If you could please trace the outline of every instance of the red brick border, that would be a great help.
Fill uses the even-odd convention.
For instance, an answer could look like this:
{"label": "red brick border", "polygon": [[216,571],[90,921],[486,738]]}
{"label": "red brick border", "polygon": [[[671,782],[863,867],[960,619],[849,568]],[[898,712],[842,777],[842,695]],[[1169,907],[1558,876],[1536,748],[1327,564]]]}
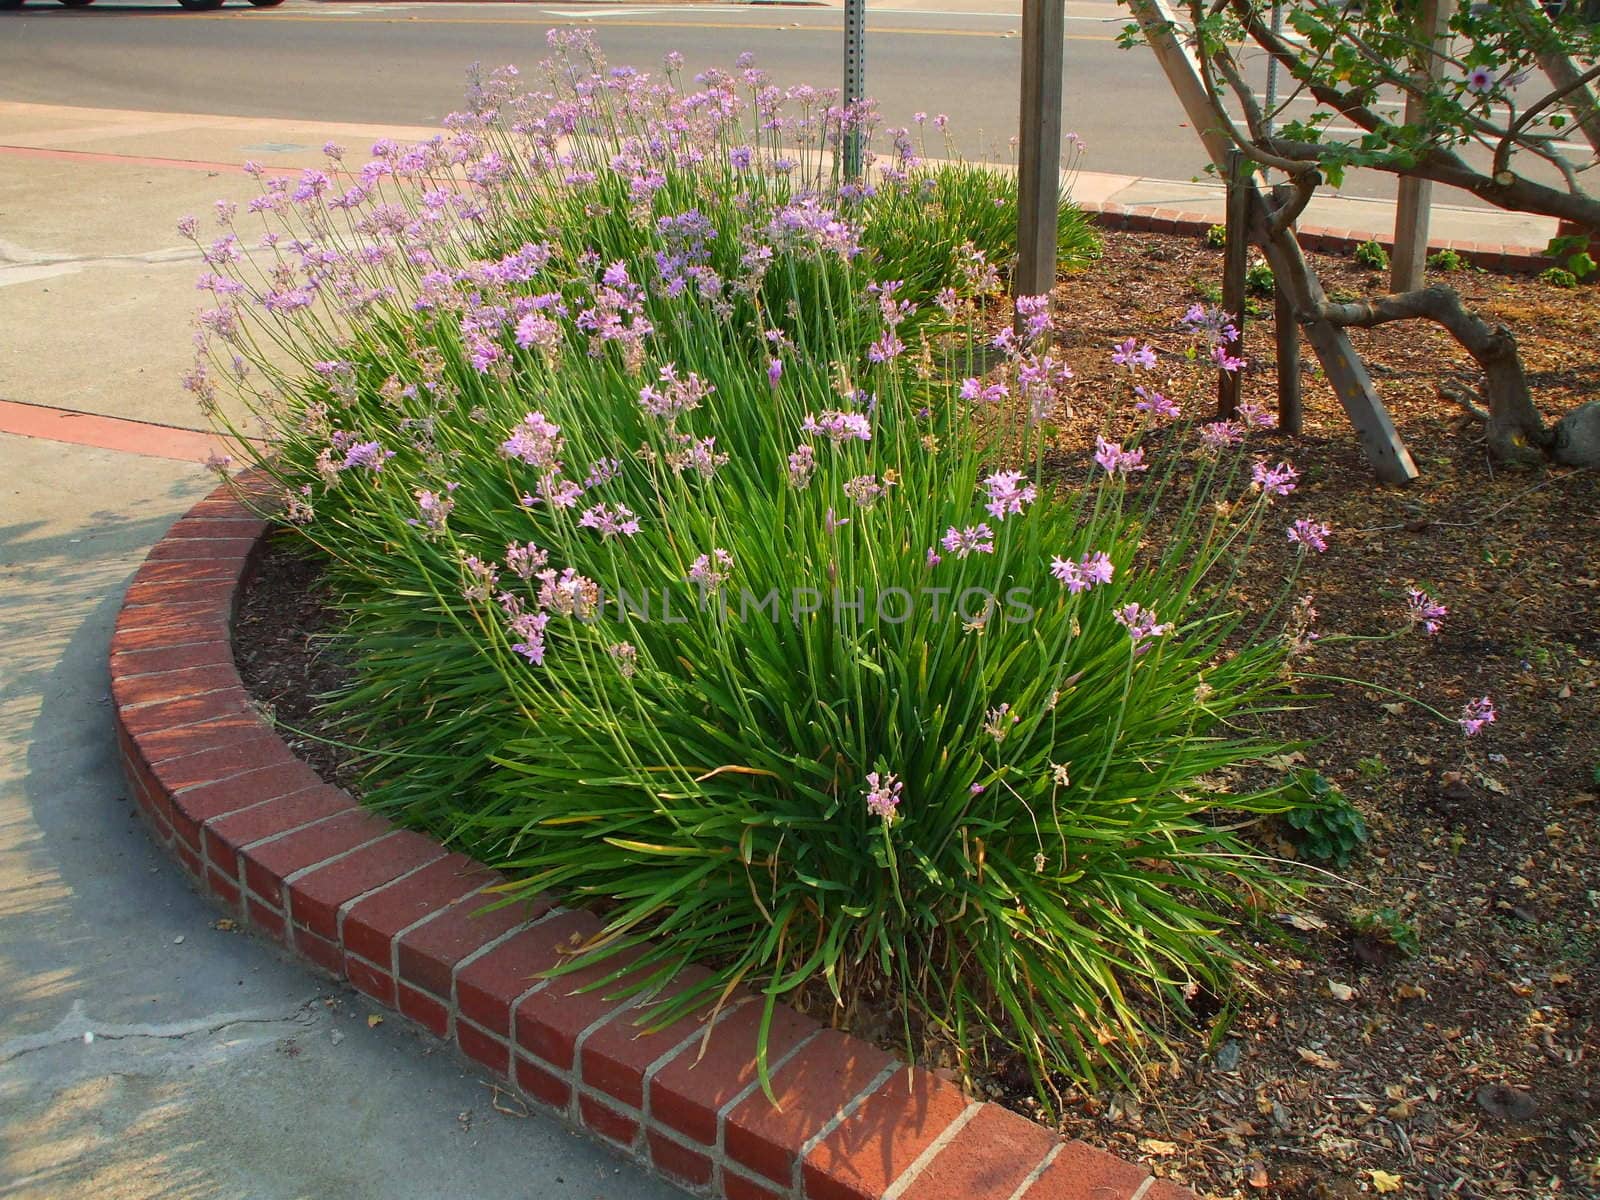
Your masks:
{"label": "red brick border", "polygon": [[415,832],[399,830],[316,776],[254,711],[232,661],[233,608],[269,527],[223,485],[188,512],[153,549],[128,591],[111,644],[110,666],[119,752],[129,784],[156,837],[229,914],[418,1024],[527,1099],[694,1193],[731,1200],[949,1200],[1192,1200],[1192,1194],[1085,1143],[1069,1142],[997,1105],[972,1101],[956,1087],[784,1007],[776,1015],[768,1041],[775,1108],[758,1089],[753,1058],[759,1004],[740,993],[707,1030],[707,1014],[656,1033],[640,1034],[635,1010],[580,988],[585,975],[540,979],[564,949],[598,927],[595,917],[545,901],[483,913],[495,872]]}
{"label": "red brick border", "polygon": [[[1136,208],[1109,202],[1081,206],[1090,223],[1106,229],[1163,233],[1181,236],[1203,237],[1220,220],[1189,212],[1166,208],[1144,207]],[[1539,272],[1554,264],[1538,247],[1459,240],[1429,241],[1429,254],[1449,247],[1474,266],[1501,272]],[[1392,234],[1374,233],[1307,225],[1297,227],[1296,233],[1302,247],[1309,251],[1350,254],[1364,241],[1375,240],[1391,253],[1394,248]]]}

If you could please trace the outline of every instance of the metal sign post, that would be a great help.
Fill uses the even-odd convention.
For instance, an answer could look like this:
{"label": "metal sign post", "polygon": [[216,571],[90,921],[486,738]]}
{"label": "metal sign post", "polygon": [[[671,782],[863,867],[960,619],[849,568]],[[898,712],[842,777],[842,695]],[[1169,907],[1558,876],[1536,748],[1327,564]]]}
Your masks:
{"label": "metal sign post", "polygon": [[865,0],[845,0],[844,37],[843,103],[847,113],[847,127],[843,132],[841,151],[843,155],[843,177],[848,181],[860,180],[862,172],[862,151],[861,130],[854,120],[853,105],[863,99],[865,86],[864,37]]}
{"label": "metal sign post", "polygon": [[1059,205],[1064,43],[1064,0],[1023,0],[1021,104],[1019,127],[1019,251],[1014,286],[1015,295],[1047,295],[1054,289]]}

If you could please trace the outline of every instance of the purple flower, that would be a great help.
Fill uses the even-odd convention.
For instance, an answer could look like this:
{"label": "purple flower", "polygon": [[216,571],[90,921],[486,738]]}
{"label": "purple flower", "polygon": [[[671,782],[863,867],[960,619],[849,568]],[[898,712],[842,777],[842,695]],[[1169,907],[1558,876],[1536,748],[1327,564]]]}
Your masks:
{"label": "purple flower", "polygon": [[814,448],[808,444],[800,444],[788,457],[788,481],[791,486],[801,488],[807,486],[815,468]]}
{"label": "purple flower", "polygon": [[1487,67],[1480,65],[1469,70],[1465,79],[1465,85],[1467,90],[1477,95],[1483,95],[1492,90],[1495,85],[1497,77],[1493,71]]}
{"label": "purple flower", "polygon": [[1109,474],[1125,474],[1146,470],[1147,466],[1143,461],[1143,449],[1126,450],[1119,444],[1108,441],[1102,436],[1097,436],[1094,461]]}
{"label": "purple flower", "polygon": [[1252,484],[1268,496],[1287,496],[1295,490],[1299,472],[1288,463],[1280,461],[1275,467],[1268,467],[1265,460],[1257,460],[1252,467]]}
{"label": "purple flower", "polygon": [[769,384],[772,388],[776,389],[783,373],[783,364],[780,358],[771,358],[769,362],[767,372]]}
{"label": "purple flower", "polygon": [[949,527],[940,543],[947,552],[954,554],[961,560],[973,553],[994,553],[993,533],[987,524],[981,524],[960,530],[953,526]]}
{"label": "purple flower", "polygon": [[636,536],[641,529],[631,510],[620,504],[613,506],[601,504],[587,509],[580,517],[578,523],[580,527],[595,529],[605,539],[620,536]]}
{"label": "purple flower", "polygon": [[903,789],[903,785],[893,773],[881,773],[874,771],[866,776],[865,802],[869,814],[882,818],[886,825],[895,820]]}
{"label": "purple flower", "polygon": [[660,388],[648,385],[641,389],[639,395],[641,405],[653,415],[670,420],[681,414],[694,409],[715,390],[714,386],[702,380],[692,371],[683,379],[678,378],[676,365],[670,364],[659,369]]}
{"label": "purple flower", "polygon": [[1287,538],[1290,543],[1299,545],[1318,553],[1324,552],[1327,548],[1326,539],[1330,532],[1330,527],[1326,524],[1306,519],[1297,519],[1287,530]]}
{"label": "purple flower", "polygon": [[1421,625],[1428,636],[1435,635],[1442,627],[1442,620],[1448,613],[1448,608],[1435,600],[1422,590],[1413,588],[1407,590],[1408,617],[1411,625]]}
{"label": "purple flower", "polygon": [[1113,612],[1113,618],[1128,630],[1135,654],[1143,653],[1149,647],[1143,644],[1147,639],[1161,636],[1171,631],[1174,627],[1169,623],[1157,623],[1154,613],[1135,602]]}
{"label": "purple flower", "polygon": [[1161,393],[1153,390],[1148,390],[1141,386],[1135,386],[1134,393],[1138,398],[1134,405],[1136,411],[1146,413],[1158,418],[1177,418],[1180,414],[1179,406]]}
{"label": "purple flower", "polygon": [[1202,448],[1208,451],[1218,452],[1236,445],[1243,439],[1244,431],[1238,424],[1232,421],[1223,420],[1201,424],[1199,431]]}
{"label": "purple flower", "polygon": [[1138,347],[1135,339],[1130,337],[1115,347],[1112,354],[1112,362],[1117,365],[1128,366],[1130,370],[1136,370],[1140,368],[1153,369],[1157,361],[1155,351],[1147,344]]}
{"label": "purple flower", "polygon": [[808,414],[802,422],[802,433],[824,435],[836,444],[852,439],[869,441],[872,437],[870,422],[864,414],[834,410],[829,410],[816,415]]}
{"label": "purple flower", "polygon": [[1030,341],[1040,337],[1050,329],[1051,323],[1049,294],[1017,297],[1015,304],[1016,313],[1022,320],[1024,337]]}
{"label": "purple flower", "polygon": [[688,573],[688,579],[697,584],[707,593],[717,590],[731,575],[734,561],[730,553],[723,548],[715,548],[708,554],[703,554],[695,559]]}
{"label": "purple flower", "polygon": [[1094,586],[1110,583],[1114,574],[1114,567],[1107,554],[1098,551],[1089,553],[1076,561],[1065,559],[1058,556],[1052,558],[1051,573],[1073,594],[1088,590]]}
{"label": "purple flower", "polygon": [[824,526],[826,533],[830,536],[834,535],[838,529],[850,523],[850,518],[838,518],[834,509],[830,506],[826,511],[824,519]]}
{"label": "purple flower", "polygon": [[929,547],[926,552],[925,557],[925,566],[930,569],[939,565],[943,560],[934,547]]}
{"label": "purple flower", "polygon": [[1005,471],[993,474],[983,481],[982,485],[986,490],[988,498],[986,509],[999,521],[1009,514],[1023,515],[1026,506],[1036,500],[1037,490],[1032,484],[1023,486],[1026,477],[1019,471]]}
{"label": "purple flower", "polygon": [[1490,697],[1486,695],[1472,700],[1464,707],[1461,717],[1457,720],[1467,737],[1475,736],[1486,725],[1495,721],[1497,716]]}
{"label": "purple flower", "polygon": [[412,519],[407,522],[413,525],[419,525],[430,534],[438,534],[443,532],[447,521],[454,507],[454,501],[449,494],[453,487],[448,484],[444,493],[437,493],[427,490],[417,490],[416,495],[420,519]]}
{"label": "purple flower", "polygon": [[507,567],[522,580],[527,581],[548,565],[548,553],[531,541],[521,545],[514,543],[508,543],[505,554]]}
{"label": "purple flower", "polygon": [[1211,357],[1218,368],[1229,373],[1235,373],[1244,369],[1248,364],[1248,360],[1230,355],[1226,343],[1218,343],[1212,350]]}
{"label": "purple flower", "polygon": [[1003,400],[1010,394],[1006,384],[999,381],[986,385],[976,378],[966,378],[961,384],[960,397],[965,400],[994,404]]}
{"label": "purple flower", "polygon": [[547,612],[519,614],[510,621],[511,633],[523,640],[512,644],[511,649],[534,665],[542,665],[545,655],[544,632],[550,618]]}
{"label": "purple flower", "polygon": [[510,437],[501,444],[501,452],[505,457],[516,459],[536,468],[547,470],[559,470],[564,441],[560,434],[561,427],[549,421],[541,412],[530,412],[513,430]]}
{"label": "purple flower", "polygon": [[356,442],[348,446],[338,469],[345,470],[361,468],[376,472],[380,471],[386,461],[394,456],[394,452],[385,451],[379,441]]}
{"label": "purple flower", "polygon": [[1236,414],[1236,419],[1242,428],[1247,429],[1251,427],[1270,429],[1278,426],[1278,418],[1275,413],[1248,400],[1239,404]]}

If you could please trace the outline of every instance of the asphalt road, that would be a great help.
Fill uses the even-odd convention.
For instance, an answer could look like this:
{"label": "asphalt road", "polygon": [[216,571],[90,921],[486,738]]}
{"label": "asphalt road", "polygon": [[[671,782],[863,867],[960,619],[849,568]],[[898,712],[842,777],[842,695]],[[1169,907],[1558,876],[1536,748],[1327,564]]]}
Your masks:
{"label": "asphalt road", "polygon": [[[134,5],[106,3],[75,11],[34,0],[20,11],[0,13],[0,99],[152,110],[419,124],[433,123],[458,104],[467,64],[513,62],[530,70],[541,55],[545,28],[578,22],[596,27],[611,62],[654,67],[668,49],[682,50],[691,68],[730,64],[739,52],[751,49],[779,83],[835,84],[840,73],[842,12],[836,8],[760,5],[625,8],[495,4],[324,3],[293,0],[276,9],[254,10],[234,3],[217,13],[188,13],[173,3]],[[1018,15],[873,10],[868,24],[868,88],[892,123],[907,123],[916,111],[947,112],[961,154],[1009,162],[1018,118]],[[1096,2],[1068,21],[1065,128],[1078,132],[1088,145],[1085,169],[1185,180],[1203,168],[1199,146],[1148,51],[1119,51],[1113,40],[1121,24],[1112,5]]]}

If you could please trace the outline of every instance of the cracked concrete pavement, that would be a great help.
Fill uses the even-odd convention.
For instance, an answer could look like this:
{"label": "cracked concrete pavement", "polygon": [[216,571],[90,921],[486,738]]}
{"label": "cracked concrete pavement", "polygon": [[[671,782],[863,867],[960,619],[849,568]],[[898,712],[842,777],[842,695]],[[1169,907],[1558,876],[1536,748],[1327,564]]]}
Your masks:
{"label": "cracked concrete pavement", "polygon": [[[114,762],[105,652],[122,592],[146,550],[212,482],[196,463],[0,433],[0,974],[0,1198],[13,1199],[327,1200],[490,1196],[553,1200],[662,1200],[682,1194],[489,1087],[461,1062],[395,1017],[369,1026],[374,1007],[259,940],[226,928],[146,834]],[[176,217],[249,185],[247,177],[88,156],[72,160],[0,152],[0,398],[196,428],[200,423],[177,379],[189,356],[187,328],[198,262],[173,231]],[[209,121],[0,103],[0,147],[65,145],[116,154],[130,138],[140,153],[236,162],[253,143],[295,147],[264,158],[288,165],[323,138],[302,123]]]}

